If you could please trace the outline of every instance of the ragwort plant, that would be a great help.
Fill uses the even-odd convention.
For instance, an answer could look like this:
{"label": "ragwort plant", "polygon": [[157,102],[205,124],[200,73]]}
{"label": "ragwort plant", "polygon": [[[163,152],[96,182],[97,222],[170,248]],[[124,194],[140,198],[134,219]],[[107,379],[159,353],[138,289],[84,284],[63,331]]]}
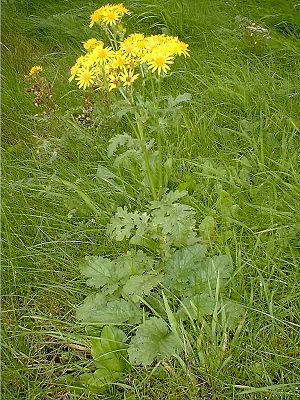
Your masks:
{"label": "ragwort plant", "polygon": [[[133,175],[140,174],[141,189],[145,194],[148,206],[142,211],[119,207],[107,226],[107,234],[118,242],[124,242],[129,250],[115,258],[103,256],[87,256],[80,266],[81,273],[87,280],[87,285],[95,289],[77,309],[77,317],[85,327],[91,338],[91,352],[96,370],[81,375],[81,382],[89,391],[100,392],[109,384],[115,384],[122,381],[122,374],[133,366],[158,364],[173,356],[190,376],[191,372],[187,365],[192,359],[203,366],[203,372],[220,367],[224,363],[228,340],[227,331],[231,329],[240,313],[239,307],[224,294],[231,274],[232,266],[228,255],[208,256],[202,239],[197,232],[194,208],[184,202],[187,191],[169,191],[168,186],[172,168],[172,159],[165,159],[163,152],[162,136],[172,124],[183,102],[190,100],[190,94],[184,93],[174,98],[161,96],[161,81],[166,78],[177,56],[189,56],[188,45],[176,37],[164,35],[145,36],[138,32],[125,37],[126,30],[121,21],[122,17],[131,12],[121,4],[102,6],[91,15],[90,27],[97,25],[102,29],[108,45],[101,39],[91,38],[84,43],[85,54],[79,57],[71,70],[70,81],[75,80],[82,89],[108,96],[111,110],[118,117],[125,118],[132,132],[112,137],[108,147],[108,155],[114,158],[114,167],[120,170],[124,168]],[[110,170],[100,165],[97,174],[109,176]],[[208,365],[206,355],[214,351],[214,365]]]}

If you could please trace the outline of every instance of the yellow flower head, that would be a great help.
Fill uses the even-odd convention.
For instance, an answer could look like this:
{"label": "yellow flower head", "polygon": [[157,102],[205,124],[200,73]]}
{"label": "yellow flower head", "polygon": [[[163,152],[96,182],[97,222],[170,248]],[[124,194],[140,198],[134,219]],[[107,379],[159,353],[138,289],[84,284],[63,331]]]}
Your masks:
{"label": "yellow flower head", "polygon": [[130,62],[130,58],[125,54],[119,51],[115,52],[114,56],[111,61],[112,66],[114,69],[121,68],[129,64]]}
{"label": "yellow flower head", "polygon": [[80,68],[81,67],[77,64],[75,64],[75,65],[71,67],[70,71],[71,75],[69,79],[69,82],[71,82],[75,77]]}
{"label": "yellow flower head", "polygon": [[159,75],[163,72],[166,73],[170,68],[170,64],[173,64],[173,58],[172,56],[162,52],[155,52],[149,56],[148,59],[148,65],[149,69],[153,72],[157,71]]}
{"label": "yellow flower head", "polygon": [[94,12],[90,17],[91,22],[89,26],[92,27],[95,23],[100,22],[101,24],[101,22],[107,25],[113,25],[117,23],[123,16],[125,14],[130,14],[129,10],[121,3],[120,4],[116,4],[114,5],[108,4],[101,7],[95,11]]}
{"label": "yellow flower head", "polygon": [[41,72],[42,72],[43,69],[42,66],[38,65],[33,66],[30,70],[29,75],[29,77],[31,77],[37,75]]}
{"label": "yellow flower head", "polygon": [[174,40],[170,41],[169,46],[170,50],[171,48],[172,53],[181,56],[179,55],[184,55],[184,57],[190,56],[189,55],[189,53],[188,44],[185,43],[181,41],[177,38],[174,38]]}
{"label": "yellow flower head", "polygon": [[79,88],[83,88],[84,90],[88,87],[92,85],[95,81],[96,77],[96,73],[95,70],[86,68],[81,68],[77,73],[77,77],[75,78],[78,82],[78,84]]}
{"label": "yellow flower head", "polygon": [[108,75],[108,79],[109,91],[110,91],[116,88],[120,85],[121,81],[120,80],[120,76],[117,74],[111,73]]}
{"label": "yellow flower head", "polygon": [[134,71],[132,70],[126,70],[121,74],[120,78],[123,83],[124,86],[128,86],[132,85],[132,84],[139,76],[139,74],[134,74]]}
{"label": "yellow flower head", "polygon": [[102,65],[108,61],[113,57],[114,53],[114,51],[109,47],[103,47],[103,45],[98,45],[100,46],[95,47],[90,56],[95,62],[101,65]]}
{"label": "yellow flower head", "polygon": [[83,45],[84,49],[88,51],[94,49],[97,45],[101,45],[102,44],[103,46],[103,42],[100,40],[94,39],[96,38],[93,38],[89,39],[87,41],[83,42]]}

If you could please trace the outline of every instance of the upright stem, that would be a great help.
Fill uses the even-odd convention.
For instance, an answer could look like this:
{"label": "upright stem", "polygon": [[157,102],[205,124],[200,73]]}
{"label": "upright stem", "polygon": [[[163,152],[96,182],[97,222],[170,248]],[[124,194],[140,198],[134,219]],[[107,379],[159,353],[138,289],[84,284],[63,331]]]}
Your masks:
{"label": "upright stem", "polygon": [[137,130],[141,144],[144,157],[145,164],[147,177],[150,185],[151,195],[152,193],[152,197],[155,201],[157,198],[157,194],[155,186],[155,184],[151,167],[150,163],[148,149],[147,151],[144,135],[144,130],[142,121],[140,115],[136,112],[135,115],[137,126]]}
{"label": "upright stem", "polygon": [[[163,185],[163,161],[162,148],[161,131],[160,127],[158,128],[157,137],[158,153],[159,173],[159,186],[158,195],[160,199],[162,195]],[[159,106],[161,89],[161,78],[159,75],[158,80],[157,90],[156,99],[156,106],[157,110],[159,110]]]}
{"label": "upright stem", "polygon": [[162,148],[161,133],[160,128],[157,132],[157,140],[158,158],[158,194],[159,200],[162,196],[163,186],[163,167],[162,162],[163,164],[162,152]]}

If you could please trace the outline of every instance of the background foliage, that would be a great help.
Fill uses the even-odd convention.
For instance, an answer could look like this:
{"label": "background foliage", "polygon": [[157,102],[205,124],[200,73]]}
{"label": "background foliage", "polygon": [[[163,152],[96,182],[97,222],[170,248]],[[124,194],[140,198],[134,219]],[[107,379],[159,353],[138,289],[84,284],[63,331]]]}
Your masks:
{"label": "background foliage", "polygon": [[[137,367],[131,370],[126,385],[101,396],[108,399],[125,398],[139,399],[260,398],[286,399],[299,397],[299,184],[299,50],[300,14],[298,1],[288,0],[248,1],[190,0],[146,1],[132,0],[125,3],[134,13],[129,22],[129,30],[177,35],[191,45],[191,57],[188,63],[179,64],[162,93],[177,95],[184,92],[192,93],[192,101],[166,139],[169,153],[175,161],[171,188],[189,191],[199,224],[198,230],[204,235],[211,256],[225,252],[231,257],[234,267],[231,296],[246,306],[247,316],[239,334],[230,344],[228,364],[214,369],[214,355],[206,351],[206,344],[198,334],[198,347],[210,366],[206,371],[191,359],[188,366],[193,380],[177,364],[169,363],[150,369]],[[119,206],[142,208],[145,201],[138,191],[139,183],[125,175],[119,181],[97,172],[98,164],[109,167],[112,161],[106,155],[107,141],[118,133],[122,135],[127,128],[104,116],[102,98],[96,105],[95,124],[87,127],[76,123],[75,117],[82,113],[83,94],[68,82],[69,68],[80,51],[79,44],[92,35],[86,23],[90,14],[100,3],[91,1],[8,1],[3,2],[2,25],[2,114],[4,122],[2,126],[2,202],[3,245],[2,268],[3,316],[2,346],[3,372],[2,399],[37,399],[98,398],[74,392],[73,386],[60,379],[61,375],[78,376],[92,365],[84,330],[75,321],[75,309],[89,293],[79,273],[78,262],[87,255],[117,256],[121,249],[105,233],[106,225]],[[52,116],[44,116],[25,92],[24,76],[33,64],[42,64],[52,85],[58,111]],[[244,19],[268,28],[272,39],[258,38],[256,46],[244,29]]]}

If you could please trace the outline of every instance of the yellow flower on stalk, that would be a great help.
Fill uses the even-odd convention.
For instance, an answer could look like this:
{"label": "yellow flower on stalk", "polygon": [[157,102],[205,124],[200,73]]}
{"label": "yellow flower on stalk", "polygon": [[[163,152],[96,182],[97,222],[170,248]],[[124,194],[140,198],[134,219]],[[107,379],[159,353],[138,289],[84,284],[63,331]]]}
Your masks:
{"label": "yellow flower on stalk", "polygon": [[116,24],[117,21],[121,18],[121,14],[117,11],[113,9],[109,11],[103,15],[103,22],[107,25],[111,25]]}
{"label": "yellow flower on stalk", "polygon": [[101,8],[96,10],[95,10],[93,14],[90,17],[91,22],[90,22],[89,26],[90,28],[97,22],[101,20],[102,16],[102,12]]}
{"label": "yellow flower on stalk", "polygon": [[83,45],[84,49],[88,51],[94,49],[97,45],[101,45],[102,44],[103,46],[103,42],[100,40],[94,39],[96,38],[93,38],[89,39],[87,41],[83,42]]}
{"label": "yellow flower on stalk", "polygon": [[127,38],[122,42],[121,42],[120,46],[120,50],[125,52],[128,55],[133,55],[135,51],[135,46],[132,42],[132,41]]}
{"label": "yellow flower on stalk", "polygon": [[108,75],[108,79],[109,91],[110,91],[116,88],[120,85],[121,81],[120,80],[120,76],[117,74],[112,73]]}
{"label": "yellow flower on stalk", "polygon": [[132,84],[139,76],[139,74],[134,74],[134,70],[124,70],[126,71],[122,72],[120,78],[123,83],[124,86],[128,86],[132,85]]}
{"label": "yellow flower on stalk", "polygon": [[90,55],[90,59],[99,64],[102,65],[113,57],[114,53],[114,51],[109,47],[103,47],[103,45],[98,45],[100,46],[95,47]]}
{"label": "yellow flower on stalk", "polygon": [[130,14],[129,10],[121,3],[113,5],[109,4],[105,5],[94,11],[94,12],[90,17],[91,22],[89,26],[91,27],[96,23],[98,22],[102,23],[101,22],[107,25],[113,25],[117,23],[123,16],[125,14]]}
{"label": "yellow flower on stalk", "polygon": [[31,77],[37,75],[41,72],[42,72],[43,69],[42,66],[38,65],[33,66],[30,70],[29,75],[29,77]]}
{"label": "yellow flower on stalk", "polygon": [[76,75],[80,68],[81,67],[77,64],[75,64],[75,65],[71,67],[70,71],[71,75],[69,79],[68,79],[70,83],[73,79],[74,79]]}
{"label": "yellow flower on stalk", "polygon": [[95,70],[87,68],[81,68],[77,73],[77,77],[75,78],[78,82],[78,84],[79,88],[83,88],[84,90],[88,87],[94,84],[96,78],[96,74]]}
{"label": "yellow flower on stalk", "polygon": [[184,55],[184,57],[190,56],[189,55],[189,53],[188,44],[185,43],[181,41],[176,38],[178,40],[172,41],[174,42],[170,44],[170,48],[171,48],[173,53],[179,55]]}
{"label": "yellow flower on stalk", "polygon": [[122,4],[124,3],[121,3],[114,5],[114,7],[119,13],[124,15],[125,14],[130,14],[129,10]]}
{"label": "yellow flower on stalk", "polygon": [[130,60],[127,55],[120,52],[115,52],[114,57],[111,62],[113,68],[119,68],[123,67],[128,64],[129,64]]}
{"label": "yellow flower on stalk", "polygon": [[160,76],[161,72],[167,73],[167,72],[170,68],[170,64],[173,64],[173,58],[171,55],[163,53],[164,52],[156,52],[148,56],[147,58],[147,62],[149,69],[153,72],[157,71]]}

